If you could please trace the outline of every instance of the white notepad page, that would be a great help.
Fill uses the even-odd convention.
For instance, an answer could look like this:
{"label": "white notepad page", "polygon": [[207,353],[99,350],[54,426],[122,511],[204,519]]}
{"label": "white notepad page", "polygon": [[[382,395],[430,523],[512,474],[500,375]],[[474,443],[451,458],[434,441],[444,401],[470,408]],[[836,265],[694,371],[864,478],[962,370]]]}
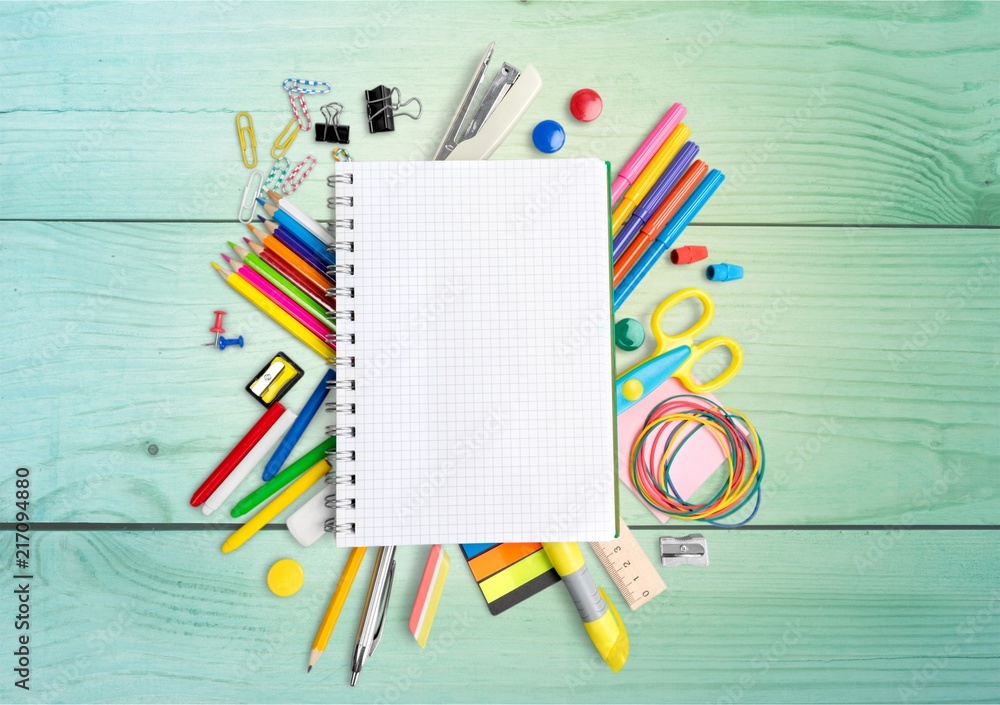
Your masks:
{"label": "white notepad page", "polygon": [[338,451],[354,451],[354,461],[338,460],[337,473],[342,480],[353,474],[355,485],[338,485],[339,505],[355,498],[354,507],[337,509],[338,526],[354,525],[354,532],[338,531],[338,546],[517,541],[588,541],[614,538],[616,462],[607,166],[595,159],[541,159],[532,161],[337,163],[336,175],[353,174],[353,184],[336,184],[337,197],[353,197],[353,206],[337,206],[337,239],[354,241],[354,252],[337,252],[337,265],[354,264],[354,277],[338,275],[337,287],[354,287],[354,297],[337,296],[337,311],[355,311],[355,320],[338,322],[338,334],[354,333],[355,344],[338,344],[339,357],[355,356],[356,368],[338,366],[338,379],[357,381],[355,391],[338,391],[337,403],[354,403],[355,413],[337,413],[337,427],[355,429],[354,436],[338,439]]}

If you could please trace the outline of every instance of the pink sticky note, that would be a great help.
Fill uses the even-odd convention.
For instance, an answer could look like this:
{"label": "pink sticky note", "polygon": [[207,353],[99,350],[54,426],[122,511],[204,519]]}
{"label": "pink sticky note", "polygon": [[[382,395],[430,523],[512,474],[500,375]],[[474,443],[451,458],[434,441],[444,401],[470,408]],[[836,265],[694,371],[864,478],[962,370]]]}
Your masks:
{"label": "pink sticky note", "polygon": [[[726,459],[724,452],[710,432],[700,431],[688,440],[678,454],[671,467],[670,477],[680,497],[686,501]],[[638,496],[630,476],[630,455],[632,447],[644,424],[646,417],[657,404],[673,396],[691,393],[676,378],[671,378],[618,417],[619,477],[626,487]],[[668,515],[651,507],[643,500],[642,504],[662,523],[668,522]],[[712,394],[704,394],[700,396],[719,404]]]}

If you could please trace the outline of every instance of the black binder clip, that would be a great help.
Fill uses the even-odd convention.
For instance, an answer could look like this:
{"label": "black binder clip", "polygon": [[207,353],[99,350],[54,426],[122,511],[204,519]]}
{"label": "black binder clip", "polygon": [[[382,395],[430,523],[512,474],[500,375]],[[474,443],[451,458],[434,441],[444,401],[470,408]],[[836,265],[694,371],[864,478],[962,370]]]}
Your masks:
{"label": "black binder clip", "polygon": [[[370,133],[390,132],[394,131],[394,120],[397,115],[408,117],[415,120],[419,118],[422,112],[422,105],[418,98],[412,98],[400,104],[401,96],[398,87],[390,89],[383,85],[378,85],[374,89],[365,91],[365,95],[368,117],[368,124]],[[416,102],[419,111],[415,114],[397,112],[402,108],[412,102]]]}
{"label": "black binder clip", "polygon": [[315,139],[319,142],[349,144],[349,126],[339,124],[339,119],[344,110],[344,106],[336,102],[332,102],[321,107],[321,112],[326,122],[315,124]]}

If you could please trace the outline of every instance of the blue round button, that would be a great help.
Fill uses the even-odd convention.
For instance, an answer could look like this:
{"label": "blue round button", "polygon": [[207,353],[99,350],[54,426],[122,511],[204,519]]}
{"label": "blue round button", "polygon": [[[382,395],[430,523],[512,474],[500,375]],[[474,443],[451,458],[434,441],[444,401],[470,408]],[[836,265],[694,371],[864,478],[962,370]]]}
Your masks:
{"label": "blue round button", "polygon": [[556,152],[564,146],[566,139],[564,128],[557,122],[553,120],[544,120],[536,125],[532,134],[532,139],[535,147],[540,151],[544,153],[552,153]]}

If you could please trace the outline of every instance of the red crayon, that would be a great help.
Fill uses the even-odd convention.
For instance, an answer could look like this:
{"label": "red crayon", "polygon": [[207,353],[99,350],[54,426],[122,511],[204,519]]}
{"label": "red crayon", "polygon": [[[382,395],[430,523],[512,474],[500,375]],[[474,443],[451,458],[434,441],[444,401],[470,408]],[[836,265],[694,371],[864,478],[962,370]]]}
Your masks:
{"label": "red crayon", "polygon": [[280,402],[276,402],[267,410],[241,440],[206,479],[192,496],[190,502],[195,508],[205,502],[208,498],[243,459],[284,412],[285,408]]}

